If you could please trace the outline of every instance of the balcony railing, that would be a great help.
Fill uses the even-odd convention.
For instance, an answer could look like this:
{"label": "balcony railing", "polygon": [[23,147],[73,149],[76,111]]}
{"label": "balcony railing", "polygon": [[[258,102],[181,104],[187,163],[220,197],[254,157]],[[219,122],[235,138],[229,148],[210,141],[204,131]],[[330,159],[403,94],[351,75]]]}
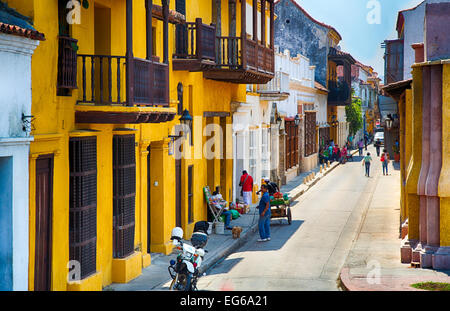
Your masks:
{"label": "balcony railing", "polygon": [[241,61],[240,53],[241,41],[241,37],[228,37],[220,36],[216,38],[218,43],[217,58],[217,67],[222,67],[230,69],[235,69],[241,66],[242,62]]}
{"label": "balcony railing", "polygon": [[168,77],[168,66],[155,61],[146,60],[135,58],[132,60],[133,72],[133,81],[129,81],[134,90],[134,95],[131,99],[133,103],[127,103],[127,90],[126,76],[129,65],[125,56],[95,55],[79,54],[79,73],[82,83],[78,103],[85,103],[99,105],[124,105],[128,106],[137,105],[150,106],[157,105],[166,106],[169,102]]}
{"label": "balcony railing", "polygon": [[250,39],[246,39],[246,53],[247,63],[248,67],[255,70],[264,72],[273,73],[274,71],[274,52],[273,50],[262,45]]}
{"label": "balcony railing", "polygon": [[215,35],[216,29],[214,25],[209,25],[203,24],[201,18],[197,18],[195,22],[189,22],[177,26],[176,35],[176,53],[173,55],[178,59],[188,59],[209,60],[215,62],[216,58],[215,51]]}
{"label": "balcony railing", "polygon": [[289,74],[281,72],[277,72],[272,80],[265,84],[257,84],[257,92],[261,94],[261,96],[270,97],[276,100],[275,98],[280,98],[282,101],[281,97],[286,98],[289,96],[289,88],[290,78]]}
{"label": "balcony railing", "polygon": [[333,81],[329,81],[328,86],[329,91],[328,98],[328,102],[332,105],[345,105],[350,104],[351,100],[351,89],[349,84],[344,81],[338,81],[340,82]]}
{"label": "balcony railing", "polygon": [[216,37],[217,43],[217,48],[216,55],[217,65],[213,68],[209,69],[204,72],[204,76],[210,79],[227,82],[247,84],[264,84],[268,82],[273,78],[274,72],[274,50],[252,40],[234,36],[220,36]]}

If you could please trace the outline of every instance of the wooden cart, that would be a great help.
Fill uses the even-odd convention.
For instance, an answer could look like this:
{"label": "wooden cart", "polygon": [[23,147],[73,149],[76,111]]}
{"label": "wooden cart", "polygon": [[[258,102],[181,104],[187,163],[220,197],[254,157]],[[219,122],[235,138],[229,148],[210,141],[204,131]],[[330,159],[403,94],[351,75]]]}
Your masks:
{"label": "wooden cart", "polygon": [[276,201],[270,201],[271,211],[271,219],[282,218],[287,218],[289,226],[290,225],[292,224],[292,216],[291,212],[290,203],[288,200],[282,202],[274,200]]}

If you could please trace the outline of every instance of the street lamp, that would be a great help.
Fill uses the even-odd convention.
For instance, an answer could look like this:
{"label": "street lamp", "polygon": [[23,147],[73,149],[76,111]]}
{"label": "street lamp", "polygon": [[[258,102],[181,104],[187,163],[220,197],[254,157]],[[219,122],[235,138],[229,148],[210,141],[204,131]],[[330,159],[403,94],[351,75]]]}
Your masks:
{"label": "street lamp", "polygon": [[298,126],[300,122],[300,118],[298,114],[297,114],[294,119],[295,126]]}
{"label": "street lamp", "polygon": [[390,130],[391,130],[393,122],[394,121],[390,118],[392,117],[388,117],[385,121],[387,129]]}
{"label": "street lamp", "polygon": [[180,124],[186,125],[190,128],[192,124],[193,119],[191,115],[190,115],[188,110],[186,109],[185,109],[182,114],[179,120],[182,123]]}

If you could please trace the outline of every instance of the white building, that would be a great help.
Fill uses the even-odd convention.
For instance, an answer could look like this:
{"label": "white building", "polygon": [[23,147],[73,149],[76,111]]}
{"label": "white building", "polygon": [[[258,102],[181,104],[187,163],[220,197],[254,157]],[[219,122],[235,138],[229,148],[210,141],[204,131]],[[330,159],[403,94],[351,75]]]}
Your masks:
{"label": "white building", "polygon": [[31,128],[31,60],[33,52],[43,38],[43,35],[34,30],[27,19],[11,9],[4,3],[0,2],[0,107],[1,111],[0,116],[0,253],[0,290],[17,290],[24,291],[28,290],[29,216],[29,205],[28,196],[29,174],[28,170],[29,156],[29,145],[33,138],[29,136]]}
{"label": "white building", "polygon": [[311,66],[309,59],[301,55],[292,58],[287,49],[284,53],[276,52],[275,57],[276,76],[269,84],[258,86],[258,92],[262,100],[270,102],[271,113],[272,111],[271,126],[271,179],[276,181],[280,184],[284,184],[296,177],[299,173],[313,169],[318,163],[318,138],[317,127],[320,121],[326,122],[327,114],[327,90],[316,83],[314,79],[315,75],[315,66]]}

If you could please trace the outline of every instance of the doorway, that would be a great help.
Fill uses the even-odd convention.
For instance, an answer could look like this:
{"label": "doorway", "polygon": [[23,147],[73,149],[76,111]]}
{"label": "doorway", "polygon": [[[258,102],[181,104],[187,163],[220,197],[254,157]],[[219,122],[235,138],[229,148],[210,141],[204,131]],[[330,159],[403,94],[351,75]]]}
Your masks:
{"label": "doorway", "polygon": [[0,189],[3,189],[0,192],[0,255],[0,291],[11,291],[13,288],[13,268],[12,264],[13,260],[13,238],[12,234],[13,230],[13,217],[12,213],[13,209],[13,196],[12,198],[13,190],[13,157],[0,157]]}
{"label": "doorway", "polygon": [[36,206],[35,251],[35,267],[34,290],[37,291],[47,291],[51,290],[51,266],[52,238],[52,209],[53,201],[52,197],[53,193],[53,155],[39,157],[36,161]]}

